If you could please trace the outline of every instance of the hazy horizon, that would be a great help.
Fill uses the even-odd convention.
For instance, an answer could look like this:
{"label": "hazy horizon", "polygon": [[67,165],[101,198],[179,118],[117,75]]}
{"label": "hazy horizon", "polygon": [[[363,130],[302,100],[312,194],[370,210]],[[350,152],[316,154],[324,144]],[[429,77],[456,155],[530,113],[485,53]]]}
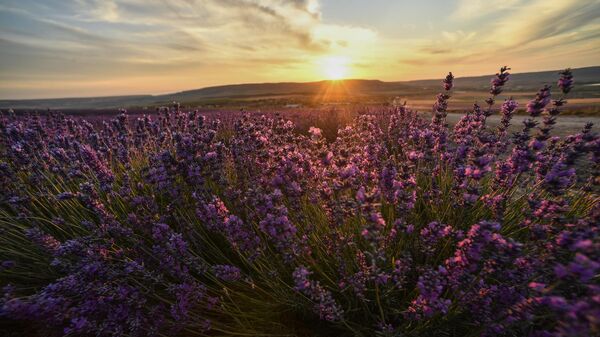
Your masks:
{"label": "hazy horizon", "polygon": [[304,82],[343,78],[395,81],[440,78],[450,70],[459,77],[476,76],[494,73],[500,65],[509,65],[515,73],[595,66],[600,58],[600,1],[568,0],[561,1],[481,0],[422,1],[418,2],[375,0],[366,5],[362,1],[294,0],[186,0],[164,1],[120,0],[27,1],[0,0],[0,99],[118,96],[168,93],[213,86],[243,83]]}
{"label": "hazy horizon", "polygon": [[[20,98],[0,97],[0,100],[10,101],[11,100],[25,100],[66,99],[93,98],[116,97],[139,96],[157,96],[204,89],[208,88],[232,86],[271,84],[296,83],[299,84],[320,82],[327,81],[371,81],[394,82],[407,82],[416,81],[441,80],[440,76],[437,78],[419,78],[408,80],[401,79],[384,81],[379,79],[371,78],[347,78],[339,80],[325,79],[310,81],[287,81],[265,82],[254,82],[232,83],[218,84],[195,88],[186,88],[176,91],[172,91],[149,93],[144,93],[120,95],[84,96],[70,96],[42,97]],[[456,79],[466,78],[485,77],[493,75],[491,72],[487,74],[480,74],[460,76],[456,76]],[[547,69],[543,70],[527,72],[513,72],[513,74],[530,73],[545,72],[562,70],[560,69]],[[573,69],[593,68],[600,67],[600,65],[592,65],[575,68]]]}

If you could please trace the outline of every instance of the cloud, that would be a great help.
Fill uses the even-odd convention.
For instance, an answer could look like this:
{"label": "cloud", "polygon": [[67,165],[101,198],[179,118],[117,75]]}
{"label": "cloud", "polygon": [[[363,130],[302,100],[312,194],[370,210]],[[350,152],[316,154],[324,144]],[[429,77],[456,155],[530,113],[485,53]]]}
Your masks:
{"label": "cloud", "polygon": [[600,23],[600,1],[576,0],[546,1],[538,0],[530,3],[522,7],[520,11],[503,20],[499,20],[494,26],[494,36],[500,38],[500,43],[509,46],[516,46],[530,43],[577,31],[583,29],[589,24],[596,23]]}
{"label": "cloud", "polygon": [[[548,41],[569,43],[570,38],[587,39],[596,34],[589,28],[600,24],[600,0],[533,0],[529,1],[519,0],[460,0],[452,16],[455,19],[471,21],[471,26],[476,26],[479,32],[477,38],[472,40],[485,44],[487,48],[501,49],[506,51],[526,49],[533,45],[547,44]],[[453,40],[461,40],[462,34],[456,38],[449,36],[444,32],[444,36]]]}
{"label": "cloud", "polygon": [[[542,69],[591,64],[598,57],[600,32],[600,0],[460,0],[442,5],[425,2],[413,6],[436,6],[430,10],[422,10],[424,17],[399,20],[397,16],[378,15],[371,20],[392,20],[382,25],[365,26],[351,20],[329,20],[339,13],[330,13],[332,4],[310,0],[1,0],[0,5],[0,96],[8,97],[9,89],[12,97],[33,95],[25,89],[29,83],[42,93],[44,85],[54,94],[64,82],[65,95],[77,95],[78,86],[93,90],[93,83],[98,84],[99,94],[164,92],[225,83],[292,80],[317,80],[320,75],[319,60],[329,56],[343,56],[351,59],[352,76],[392,80],[429,77],[445,73],[450,65],[459,75],[492,72],[490,64],[508,64],[515,68]],[[332,9],[355,10],[348,4],[337,2]],[[131,86],[128,92],[116,92],[127,84]],[[87,77],[90,85],[82,85]]]}
{"label": "cloud", "polygon": [[115,1],[111,0],[76,0],[76,3],[83,8],[88,10],[90,15],[99,19],[102,21],[117,22],[121,17],[119,11],[119,6]]}
{"label": "cloud", "polygon": [[[451,27],[466,27],[463,29],[442,31],[435,37],[417,42],[409,48],[413,51],[400,58],[400,63],[415,69],[428,65],[432,70],[435,66],[452,65],[468,71],[487,63],[510,64],[517,66],[529,65],[527,70],[567,67],[582,64],[591,65],[590,60],[597,59],[600,33],[600,1],[572,0],[496,1],[460,0],[452,17],[452,24],[445,23]],[[463,22],[462,26],[457,21]]]}
{"label": "cloud", "polygon": [[445,40],[444,42],[446,43],[453,44],[464,44],[469,42],[473,40],[473,38],[478,34],[475,32],[468,32],[468,33],[461,31],[463,30],[459,30],[454,32],[442,31],[442,35]]}
{"label": "cloud", "polygon": [[455,58],[460,57],[464,57],[473,53],[482,43],[477,39],[478,35],[476,31],[466,32],[462,30],[454,31],[442,31],[436,39],[428,41],[419,42],[417,46],[413,47],[414,53],[424,55],[418,62],[413,55],[405,59],[407,63],[415,65],[441,61],[449,62],[451,57]]}
{"label": "cloud", "polygon": [[471,20],[483,16],[504,11],[510,9],[516,8],[523,0],[459,0],[456,8],[451,15],[452,18],[458,20]]}
{"label": "cloud", "polygon": [[[133,76],[145,71],[165,78],[164,83],[155,87],[171,86],[175,90],[218,83],[247,82],[249,78],[259,81],[275,80],[274,76],[293,76],[297,79],[312,79],[313,73],[301,68],[300,63],[311,64],[314,59],[335,51],[357,48],[359,42],[374,36],[371,31],[355,27],[324,24],[318,0],[48,0],[43,2],[28,0],[5,0],[0,5],[0,12],[1,74],[9,75],[14,87],[18,87],[19,73],[40,78],[36,86],[46,83],[51,88],[74,72],[94,83],[123,82],[123,76]],[[0,80],[2,88],[11,87],[7,76]],[[171,71],[170,75],[164,75],[164,71]],[[47,80],[54,74],[54,81]],[[1,88],[0,96],[6,95]],[[196,76],[190,81],[191,73]]]}

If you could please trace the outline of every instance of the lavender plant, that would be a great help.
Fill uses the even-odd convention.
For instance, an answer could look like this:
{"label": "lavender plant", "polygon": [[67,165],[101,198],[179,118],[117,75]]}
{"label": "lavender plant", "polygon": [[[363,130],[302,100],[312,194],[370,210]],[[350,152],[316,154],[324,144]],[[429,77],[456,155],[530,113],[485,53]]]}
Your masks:
{"label": "lavender plant", "polygon": [[[589,125],[575,135],[560,138],[551,135],[565,97],[551,101],[551,86],[544,86],[526,108],[530,115],[520,132],[508,133],[518,104],[508,97],[496,113],[494,103],[511,77],[504,66],[492,80],[486,109],[476,106],[451,129],[446,122],[447,107],[454,85],[452,72],[443,81],[430,121],[401,104],[377,116],[361,115],[352,124],[341,125],[335,140],[327,140],[319,128],[310,128],[308,135],[296,131],[294,123],[280,118],[247,115],[227,125],[181,109],[178,104],[130,121],[126,111],[98,125],[59,114],[0,117],[0,322],[4,331],[36,336],[435,336],[590,336],[600,334],[600,211],[599,196],[600,138]],[[565,69],[557,84],[565,96],[573,86],[573,74]],[[501,114],[498,128],[487,126],[487,116]]]}

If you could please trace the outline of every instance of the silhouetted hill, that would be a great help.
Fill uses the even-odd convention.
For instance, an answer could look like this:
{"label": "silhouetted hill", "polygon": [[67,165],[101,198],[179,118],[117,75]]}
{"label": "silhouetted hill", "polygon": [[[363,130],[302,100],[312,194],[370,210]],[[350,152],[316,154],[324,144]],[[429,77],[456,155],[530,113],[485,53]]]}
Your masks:
{"label": "silhouetted hill", "polygon": [[369,93],[383,91],[387,89],[394,88],[400,89],[411,87],[401,82],[384,82],[377,80],[348,79],[343,81],[332,81],[302,82],[303,83],[294,82],[243,84],[229,85],[210,87],[158,96],[155,98],[167,100],[173,100],[182,102],[204,98],[225,98],[255,97],[277,95],[315,95],[332,90],[336,93],[341,94],[348,93]]}
{"label": "silhouetted hill", "polygon": [[[532,72],[511,74],[509,83],[507,85],[509,90],[536,90],[545,84],[550,84],[554,85],[557,82],[559,70],[550,71]],[[456,77],[455,84],[458,90],[488,90],[490,85],[491,75],[483,75],[485,76],[465,77]],[[577,68],[572,70],[575,80],[575,84],[580,87],[587,84],[596,84],[600,83],[600,65],[593,67]],[[427,80],[418,80],[401,82],[413,86],[420,86],[426,88],[439,87],[440,79],[429,79]]]}
{"label": "silhouetted hill", "polygon": [[139,104],[149,104],[155,100],[155,96],[149,95],[133,95],[131,96],[117,96],[95,97],[62,98],[50,99],[37,99],[15,100],[0,100],[0,108],[5,109],[9,108],[18,109],[32,108],[41,109],[79,109],[88,108],[92,109],[99,108],[110,108],[125,107]]}
{"label": "silhouetted hill", "polygon": [[[351,79],[342,81],[335,81],[264,83],[241,84],[216,86],[162,95],[149,95],[73,98],[16,100],[0,100],[0,109],[103,109],[125,107],[139,107],[159,105],[176,101],[186,104],[203,104],[228,100],[273,99],[291,97],[316,97],[320,96],[335,97],[392,97],[399,95],[410,97],[435,94],[441,87],[441,79],[387,82],[372,80]],[[558,70],[512,74],[506,90],[513,92],[535,91],[544,84],[555,84],[558,77]],[[600,66],[594,67],[578,68],[573,70],[576,86],[574,96],[580,98],[600,98]],[[469,77],[459,77],[455,79],[455,87],[457,91],[478,93],[488,91],[491,75]]]}

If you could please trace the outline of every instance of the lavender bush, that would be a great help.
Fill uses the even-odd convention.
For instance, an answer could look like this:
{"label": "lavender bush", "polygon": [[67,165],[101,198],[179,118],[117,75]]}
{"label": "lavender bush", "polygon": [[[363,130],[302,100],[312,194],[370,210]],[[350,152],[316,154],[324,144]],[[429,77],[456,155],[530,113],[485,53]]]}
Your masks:
{"label": "lavender bush", "polygon": [[[507,132],[518,103],[507,97],[496,112],[495,103],[510,78],[509,68],[503,67],[490,83],[490,96],[483,107],[476,105],[451,129],[446,122],[447,108],[454,86],[451,72],[443,81],[429,121],[401,104],[375,117],[367,114],[340,128],[334,141],[327,140],[319,128],[310,128],[308,135],[297,132],[293,123],[280,118],[244,116],[228,127],[177,106],[161,109],[158,115],[129,120],[125,112],[99,126],[60,115],[2,116],[0,120],[0,320],[5,331],[38,336],[439,336],[590,336],[600,334],[600,211],[598,191],[600,167],[600,140],[588,124],[581,132],[561,139],[551,132],[574,80],[569,70],[560,73],[558,98],[552,100],[551,87],[546,85],[526,107],[530,115],[518,133]],[[502,117],[499,127],[488,127],[485,118],[498,112]]]}

